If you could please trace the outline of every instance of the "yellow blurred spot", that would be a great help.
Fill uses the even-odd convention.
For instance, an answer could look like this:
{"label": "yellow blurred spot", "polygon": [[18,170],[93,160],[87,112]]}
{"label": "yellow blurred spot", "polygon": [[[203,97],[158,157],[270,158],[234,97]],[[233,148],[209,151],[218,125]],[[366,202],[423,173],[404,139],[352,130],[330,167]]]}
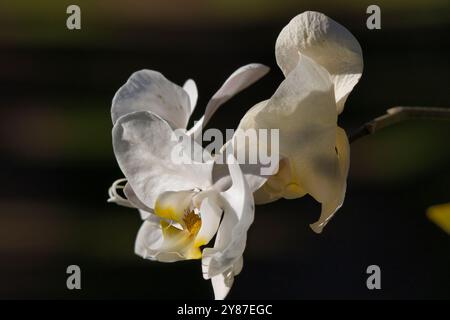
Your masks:
{"label": "yellow blurred spot", "polygon": [[446,233],[450,235],[450,203],[445,204],[437,205],[428,208],[427,213],[427,217],[433,222],[446,232]]}

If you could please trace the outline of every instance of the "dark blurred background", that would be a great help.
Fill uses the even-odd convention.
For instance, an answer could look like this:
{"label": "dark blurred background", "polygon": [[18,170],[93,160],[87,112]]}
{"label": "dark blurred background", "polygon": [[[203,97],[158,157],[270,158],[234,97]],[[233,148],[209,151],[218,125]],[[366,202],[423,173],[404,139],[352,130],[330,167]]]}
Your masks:
{"label": "dark blurred background", "polygon": [[[274,45],[279,32],[296,15],[306,10],[321,11],[347,27],[358,39],[363,49],[365,68],[362,79],[349,98],[339,122],[348,132],[396,105],[450,107],[449,80],[449,4],[448,0],[370,1],[181,0],[73,1],[4,1],[0,3],[0,85],[1,91],[0,144],[1,177],[0,190],[0,298],[213,298],[211,284],[202,278],[199,260],[167,264],[146,261],[133,254],[134,240],[141,222],[136,211],[107,203],[107,189],[114,180],[122,176],[112,152],[111,137],[110,102],[115,92],[134,71],[145,68],[158,70],[175,83],[181,84],[188,78],[194,78],[199,88],[199,102],[193,119],[201,115],[209,98],[235,69],[247,63],[260,62],[272,67],[270,74],[222,107],[210,123],[211,127],[234,128],[249,107],[271,96],[283,78],[275,62]],[[257,208],[256,219],[249,233],[243,272],[236,279],[230,298],[324,299],[395,299],[450,298],[450,236],[426,218],[426,209],[431,205],[450,202],[450,123],[411,121],[385,130],[352,144],[352,158],[346,202],[321,236],[314,234],[307,226],[318,218],[320,206],[310,197],[290,201],[284,200]],[[82,268],[82,290],[66,290],[66,266],[76,264]],[[81,8],[82,30],[70,31],[66,28],[66,7],[77,3]],[[366,287],[366,267],[372,264],[381,266],[382,290],[369,291]],[[377,3],[381,8],[382,30],[366,29],[366,7]]]}

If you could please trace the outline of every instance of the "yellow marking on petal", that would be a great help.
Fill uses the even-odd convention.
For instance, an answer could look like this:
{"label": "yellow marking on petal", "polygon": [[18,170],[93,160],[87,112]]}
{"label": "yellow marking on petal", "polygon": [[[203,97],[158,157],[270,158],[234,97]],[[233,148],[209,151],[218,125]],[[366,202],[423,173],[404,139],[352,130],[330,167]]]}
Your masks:
{"label": "yellow marking on petal", "polygon": [[301,197],[305,195],[306,193],[304,189],[300,187],[297,183],[290,183],[285,187],[283,197],[287,199],[293,199]]}
{"label": "yellow marking on petal", "polygon": [[201,259],[202,257],[202,252],[199,248],[194,246],[191,249],[188,253],[186,257],[188,259]]}
{"label": "yellow marking on petal", "polygon": [[427,213],[427,217],[433,222],[446,232],[446,233],[450,235],[450,203],[446,203],[448,204],[444,204],[432,206],[428,208]]}
{"label": "yellow marking on petal", "polygon": [[177,222],[181,222],[180,219],[180,214],[176,212],[177,211],[173,208],[169,206],[164,207],[157,201],[156,201],[154,210],[155,214],[162,218],[163,218]]}
{"label": "yellow marking on petal", "polygon": [[197,237],[194,243],[194,247],[197,247],[198,248],[202,246],[207,244],[207,243],[206,239],[205,239],[201,237]]}
{"label": "yellow marking on petal", "polygon": [[205,239],[199,238],[197,239],[196,237],[201,227],[202,223],[200,216],[193,210],[187,210],[182,213],[176,211],[173,206],[167,206],[163,207],[158,201],[155,204],[155,214],[162,218],[177,222],[181,225],[182,229],[180,229],[174,226],[169,222],[162,219],[160,223],[162,228],[163,236],[168,239],[172,239],[172,241],[177,241],[178,245],[183,247],[180,252],[187,259],[198,259],[202,258],[202,253],[200,246],[205,245],[206,243]]}

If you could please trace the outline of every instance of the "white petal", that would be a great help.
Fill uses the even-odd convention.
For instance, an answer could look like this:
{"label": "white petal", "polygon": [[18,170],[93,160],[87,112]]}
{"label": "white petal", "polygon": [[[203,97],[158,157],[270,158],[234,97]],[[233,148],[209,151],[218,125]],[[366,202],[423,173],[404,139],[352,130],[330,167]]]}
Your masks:
{"label": "white petal", "polygon": [[[270,148],[263,150],[268,150],[266,156],[271,155],[269,164],[266,160],[262,161],[259,152],[263,144],[261,141],[257,141],[255,145],[255,149],[250,149],[248,144],[242,144],[236,136],[238,132],[236,132],[232,139],[229,140],[222,148],[220,154],[215,155],[215,161],[213,169],[213,180],[214,186],[217,190],[224,191],[230,187],[232,183],[228,165],[224,159],[229,154],[234,154],[234,156],[240,164],[240,168],[251,191],[253,193],[259,189],[264,185],[268,178],[275,174],[278,170],[279,155],[275,151],[271,151]],[[249,153],[253,152],[256,152],[254,163],[249,163]],[[237,156],[239,154],[243,155],[242,159]]]}
{"label": "white petal", "polygon": [[191,112],[190,98],[185,90],[167,79],[159,72],[151,70],[142,70],[133,73],[126,83],[118,90],[113,98],[111,112],[113,124],[122,116],[137,111],[150,111],[168,122],[174,129],[179,128],[186,128]]}
{"label": "white petal", "polygon": [[141,209],[138,209],[139,212],[142,220],[155,221],[160,219],[160,218],[156,216],[153,212],[146,211]]}
{"label": "white petal", "polygon": [[361,48],[356,38],[344,27],[322,13],[308,11],[294,17],[289,23],[281,32],[276,42],[276,60],[286,77],[297,65],[298,61],[302,55],[307,56],[325,68],[331,74],[335,89],[335,95],[338,113],[342,112],[347,97],[362,75],[363,67],[363,60]]}
{"label": "white petal", "polygon": [[225,274],[219,274],[219,275],[212,277],[211,280],[213,288],[215,299],[216,300],[224,300],[228,294],[231,288],[234,281],[234,277],[228,278],[223,275]]}
{"label": "white petal", "polygon": [[144,221],[138,233],[135,243],[135,253],[140,256],[146,259],[159,261],[164,262],[173,262],[186,259],[177,251],[179,248],[175,246],[169,247],[163,236],[162,230],[160,224],[152,221]]}
{"label": "white petal", "polygon": [[[180,147],[184,154],[190,154],[192,149],[190,145],[185,143],[179,143],[173,139],[172,130],[166,122],[154,114],[147,112],[137,112],[121,117],[113,128],[113,142],[114,152],[121,169],[139,200],[150,208],[154,208],[155,201],[160,194],[166,191],[173,191],[188,190],[196,188],[205,189],[210,185],[211,181],[212,162],[207,163],[193,162],[189,164],[177,163],[173,161],[172,153],[175,147]],[[203,155],[201,147],[195,146],[193,159],[201,159]],[[184,142],[189,142],[189,138],[185,137]]]}
{"label": "white petal", "polygon": [[201,204],[200,211],[201,219],[202,223],[199,231],[196,237],[195,246],[198,247],[208,244],[211,239],[213,238],[217,231],[219,226],[222,213],[222,209],[216,203],[212,198],[208,197],[203,200]]}
{"label": "white petal", "polygon": [[133,190],[130,184],[128,182],[125,186],[123,191],[127,198],[129,202],[133,204],[136,208],[138,208],[142,219],[145,220],[152,214],[154,213],[152,208],[151,208],[147,206],[141,201],[139,199]]}
{"label": "white petal", "polygon": [[238,164],[231,154],[229,155],[228,162],[230,169],[230,173],[233,183],[231,188],[221,194],[225,200],[224,207],[224,216],[216,237],[214,248],[204,248],[202,264],[204,278],[208,279],[233,269],[236,263],[240,263],[239,259],[241,258],[246,246],[247,232],[254,219],[254,206],[252,194]]}
{"label": "white petal", "polygon": [[195,123],[194,127],[189,130],[188,135],[193,135],[194,137],[198,137],[203,128],[209,121],[213,115],[218,109],[219,107],[230,99],[235,95],[249,86],[258,80],[266,74],[267,74],[270,69],[265,65],[253,63],[253,64],[246,65],[236,70],[225,82],[222,86],[213,96],[207,105],[204,116],[200,120]]}
{"label": "white petal", "polygon": [[[263,200],[275,200],[281,196],[288,198],[302,197],[307,192],[323,205],[325,218],[335,211],[341,203],[347,172],[343,172],[341,163],[335,149],[339,132],[337,125],[337,113],[335,105],[333,85],[327,71],[308,57],[302,56],[297,67],[289,73],[276,92],[267,103],[258,105],[251,109],[244,117],[239,126],[243,128],[280,128],[280,155],[288,161],[289,167],[287,171],[281,171],[279,176],[271,177],[266,184],[273,190],[262,189],[270,192],[268,197]],[[270,194],[274,190],[275,194]]]}
{"label": "white petal", "polygon": [[243,260],[242,255],[236,262],[232,268],[223,273],[218,275],[211,278],[215,299],[216,300],[224,300],[228,294],[234,282],[234,277],[238,275],[241,271],[243,266]]}
{"label": "white petal", "polygon": [[196,106],[198,98],[198,92],[196,84],[194,80],[190,79],[189,79],[184,83],[183,88],[188,94],[190,101],[190,114],[192,114]]}
{"label": "white petal", "polygon": [[108,193],[109,197],[107,201],[108,202],[115,203],[119,205],[127,207],[136,208],[136,206],[126,198],[124,198],[118,190],[122,189],[123,193],[125,188],[124,183],[126,183],[126,179],[124,177],[113,182],[111,186],[108,190]]}
{"label": "white petal", "polygon": [[319,220],[315,223],[310,226],[316,233],[321,233],[323,229],[333,216],[337,210],[341,207],[343,203],[345,198],[346,188],[346,180],[348,173],[350,162],[350,147],[348,139],[344,129],[337,127],[337,135],[336,148],[338,156],[339,168],[339,181],[338,188],[335,190],[336,194],[336,198],[328,202],[322,203],[322,209],[321,214]]}

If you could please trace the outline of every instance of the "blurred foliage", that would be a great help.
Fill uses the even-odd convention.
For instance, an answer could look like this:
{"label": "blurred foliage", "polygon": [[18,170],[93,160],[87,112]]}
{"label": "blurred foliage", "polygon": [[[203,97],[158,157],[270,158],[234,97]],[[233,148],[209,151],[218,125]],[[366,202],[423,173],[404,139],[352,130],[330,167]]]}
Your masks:
{"label": "blurred foliage", "polygon": [[390,184],[400,181],[404,184],[411,183],[424,176],[433,172],[439,173],[440,168],[447,166],[450,161],[450,148],[448,147],[450,134],[450,124],[444,121],[406,121],[406,122],[384,129],[371,136],[363,138],[352,145],[352,156],[356,163],[352,171],[353,175],[368,183],[372,182]]}
{"label": "blurred foliage", "polygon": [[[76,1],[82,12],[82,31],[66,30],[66,8],[72,1],[19,1],[0,1],[0,85],[2,89],[0,140],[2,186],[0,206],[0,297],[173,298],[211,297],[211,287],[202,277],[198,261],[175,264],[160,264],[144,261],[134,255],[133,248],[140,221],[137,211],[106,203],[108,186],[122,175],[112,153],[110,107],[112,96],[132,72],[144,68],[160,70],[171,80],[180,84],[189,77],[196,79],[200,95],[194,118],[200,117],[209,98],[235,68],[250,62],[262,62],[273,68],[269,75],[231,100],[217,112],[209,125],[220,128],[233,128],[248,108],[273,93],[282,79],[274,58],[274,43],[282,27],[295,15],[306,10],[322,11],[350,29],[360,41],[364,54],[365,69],[362,79],[350,96],[339,122],[348,132],[396,105],[450,107],[449,84],[449,4],[447,0],[377,1],[382,10],[382,31],[368,31],[365,26],[366,8],[372,1],[228,0]],[[416,298],[449,296],[449,238],[425,218],[423,212],[433,203],[446,203],[450,198],[450,127],[449,123],[414,121],[386,129],[353,144],[347,201],[321,236],[314,235],[307,226],[318,218],[320,206],[310,197],[258,207],[256,219],[249,234],[244,271],[238,278],[231,297],[248,298],[286,297],[291,298]],[[379,263],[386,271],[383,292],[378,294],[365,290],[363,269],[371,263]],[[68,292],[65,288],[65,267],[71,263],[81,264],[85,279],[83,292]]]}
{"label": "blurred foliage", "polygon": [[[307,10],[325,11],[330,15],[334,15],[359,18],[350,19],[356,27],[362,28],[365,23],[365,10],[374,1],[366,0],[350,0],[340,1],[318,0],[283,0],[279,1],[267,0],[157,0],[146,1],[130,0],[125,3],[119,0],[103,0],[97,1],[81,0],[75,3],[81,7],[83,32],[69,32],[65,29],[66,9],[73,1],[66,0],[60,1],[47,0],[39,1],[20,0],[18,1],[3,1],[0,5],[0,37],[9,42],[20,44],[27,43],[63,43],[69,47],[83,42],[95,46],[116,41],[118,37],[125,38],[129,35],[122,32],[124,28],[141,28],[145,26],[158,26],[165,25],[194,27],[205,26],[212,27],[259,24],[286,16],[293,17],[296,13]],[[376,2],[382,9],[383,28],[409,28],[447,23],[450,14],[447,0],[414,1],[400,0],[391,1],[381,0]]]}

